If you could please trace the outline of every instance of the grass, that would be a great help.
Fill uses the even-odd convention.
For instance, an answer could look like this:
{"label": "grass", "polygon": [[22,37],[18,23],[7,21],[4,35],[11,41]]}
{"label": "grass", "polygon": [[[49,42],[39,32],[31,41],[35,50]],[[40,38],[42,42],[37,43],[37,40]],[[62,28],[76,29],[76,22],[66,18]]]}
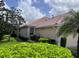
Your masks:
{"label": "grass", "polygon": [[[5,47],[9,47],[18,43],[20,42],[17,42],[15,38],[11,37],[10,36],[11,35],[5,35],[4,34],[3,39],[0,43],[0,48]],[[10,41],[9,38],[9,36],[10,37]]]}
{"label": "grass", "polygon": [[13,42],[9,41],[11,42],[0,42],[0,48],[5,47],[9,47],[18,43],[20,42]]}
{"label": "grass", "polygon": [[[17,42],[15,38],[11,37],[10,36],[11,35],[5,35],[4,34],[3,39],[0,43],[0,48],[5,47],[9,47],[13,45],[14,45],[21,43],[25,43],[23,42]],[[49,40],[46,38],[40,38],[40,40]],[[10,37],[10,41],[9,38],[9,36]]]}
{"label": "grass", "polygon": [[[3,39],[0,43],[0,48],[3,47],[9,47],[16,44],[23,43],[25,42],[17,42],[15,38],[11,37],[10,36],[10,41],[8,41],[9,39],[9,35],[4,35]],[[41,43],[42,42],[45,41],[43,42],[47,43],[49,39],[47,38],[41,38],[39,39]]]}
{"label": "grass", "polygon": [[41,38],[38,40],[50,40],[47,38]]}

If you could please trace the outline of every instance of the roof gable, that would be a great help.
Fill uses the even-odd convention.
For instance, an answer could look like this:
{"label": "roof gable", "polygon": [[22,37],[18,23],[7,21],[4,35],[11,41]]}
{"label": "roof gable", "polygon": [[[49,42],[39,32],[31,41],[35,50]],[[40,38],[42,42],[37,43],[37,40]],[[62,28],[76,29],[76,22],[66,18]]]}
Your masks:
{"label": "roof gable", "polygon": [[60,15],[52,18],[44,17],[35,21],[30,24],[30,25],[35,26],[38,28],[41,27],[51,26],[56,25],[62,24],[64,22],[64,18],[70,13],[65,13],[67,14]]}

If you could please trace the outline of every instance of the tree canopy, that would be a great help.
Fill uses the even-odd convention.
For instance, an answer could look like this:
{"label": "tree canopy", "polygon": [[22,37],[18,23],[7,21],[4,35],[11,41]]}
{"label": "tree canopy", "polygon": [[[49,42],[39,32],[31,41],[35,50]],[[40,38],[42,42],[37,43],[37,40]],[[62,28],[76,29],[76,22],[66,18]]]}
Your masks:
{"label": "tree canopy", "polygon": [[73,34],[75,36],[77,33],[78,28],[79,30],[79,12],[77,11],[76,13],[73,9],[71,12],[70,10],[70,14],[64,18],[64,24],[61,26],[60,27],[58,32],[58,36],[68,36],[69,34]]}
{"label": "tree canopy", "polygon": [[19,13],[18,15],[19,11],[17,9],[17,13],[16,10],[12,10],[14,9],[10,10],[4,8],[3,10],[0,10],[0,12],[4,12],[5,10],[5,15],[4,13],[0,14],[0,36],[3,36],[5,34],[10,34],[17,29],[17,25],[19,27],[21,24],[25,22],[25,21],[22,17],[22,15],[21,17]]}

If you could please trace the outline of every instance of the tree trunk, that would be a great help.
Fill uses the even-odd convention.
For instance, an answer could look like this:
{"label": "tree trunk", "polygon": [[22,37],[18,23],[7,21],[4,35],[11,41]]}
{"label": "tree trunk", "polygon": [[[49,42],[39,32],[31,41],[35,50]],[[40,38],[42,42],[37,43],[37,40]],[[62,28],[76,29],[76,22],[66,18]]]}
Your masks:
{"label": "tree trunk", "polygon": [[78,32],[78,36],[77,47],[77,57],[79,57],[79,34]]}

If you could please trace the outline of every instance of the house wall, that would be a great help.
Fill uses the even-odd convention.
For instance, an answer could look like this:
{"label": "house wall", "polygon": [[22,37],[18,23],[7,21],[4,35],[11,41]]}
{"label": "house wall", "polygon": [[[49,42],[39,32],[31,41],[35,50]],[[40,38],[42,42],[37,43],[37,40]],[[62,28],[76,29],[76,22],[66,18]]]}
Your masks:
{"label": "house wall", "polygon": [[[36,29],[37,34],[38,33],[43,37],[54,39],[56,39],[57,43],[59,44],[57,45],[60,45],[61,39],[59,38],[57,38],[57,34],[56,34],[58,30],[57,28],[49,27],[50,28],[46,27],[48,28],[40,28]],[[66,43],[66,47],[71,48],[75,48],[76,50],[77,46],[77,42],[78,38],[77,40],[78,35],[74,38],[73,39],[73,35],[69,35],[67,38]]]}
{"label": "house wall", "polygon": [[56,32],[57,32],[56,28],[52,27],[47,28],[49,27],[45,28],[40,28],[36,29],[36,33],[38,33],[43,37],[54,39],[56,38]]}
{"label": "house wall", "polygon": [[69,35],[67,38],[67,40],[66,47],[76,49],[77,47],[78,35],[75,37],[72,36],[74,35]]}
{"label": "house wall", "polygon": [[21,37],[27,38],[29,36],[28,33],[29,35],[28,31],[29,33],[28,29],[29,31],[28,27],[25,27],[20,29],[20,33],[19,33]]}
{"label": "house wall", "polygon": [[30,34],[31,32],[35,32],[35,27],[26,26],[21,28],[20,27],[20,31],[19,35],[22,37],[30,39]]}
{"label": "house wall", "polygon": [[[58,45],[60,45],[60,41],[62,40],[58,39],[57,38],[57,31],[58,31],[57,27],[47,27],[45,28],[39,28],[35,29],[36,31],[36,33],[38,33],[43,37],[47,38],[54,39],[57,41]],[[77,47],[78,34],[74,39],[73,36],[74,35],[70,35],[67,37],[66,46],[66,47],[71,48],[72,48],[76,49]],[[30,33],[30,28],[26,27],[21,29],[20,30],[20,36],[24,37],[26,37],[24,38],[29,37]]]}

